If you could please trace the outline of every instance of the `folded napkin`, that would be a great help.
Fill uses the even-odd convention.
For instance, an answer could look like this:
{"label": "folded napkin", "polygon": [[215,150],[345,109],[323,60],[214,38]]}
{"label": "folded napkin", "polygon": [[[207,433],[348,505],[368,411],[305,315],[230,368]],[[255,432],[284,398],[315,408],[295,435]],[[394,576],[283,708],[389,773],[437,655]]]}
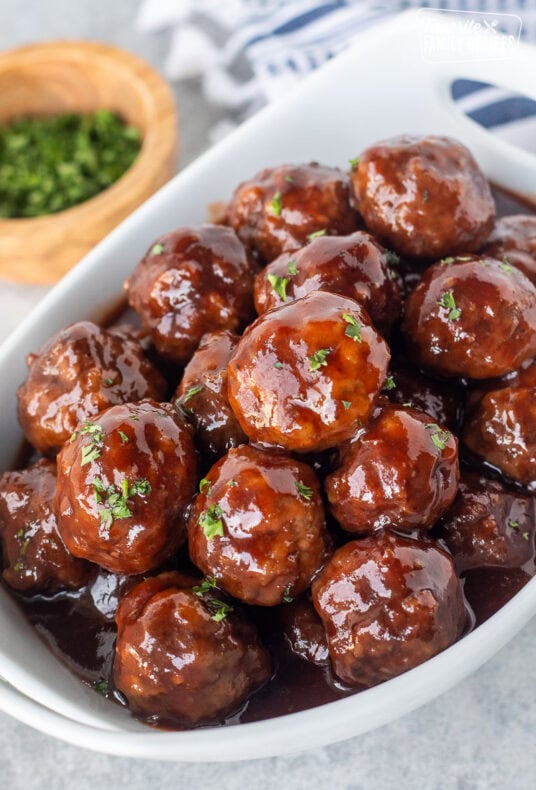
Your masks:
{"label": "folded napkin", "polygon": [[[495,26],[503,32],[536,42],[536,3],[532,0],[397,0],[390,2],[375,2],[371,0],[143,0],[138,17],[138,27],[147,33],[171,27],[173,31],[170,50],[165,63],[165,75],[172,80],[201,78],[206,101],[228,108],[228,116],[210,132],[213,141],[228,133],[236,124],[268,102],[276,100],[299,80],[347,47],[356,34],[384,19],[409,8],[435,7],[443,11],[483,12],[494,16],[486,24]],[[452,87],[453,97],[471,118],[513,143],[536,152],[536,102],[484,83],[459,79]]]}

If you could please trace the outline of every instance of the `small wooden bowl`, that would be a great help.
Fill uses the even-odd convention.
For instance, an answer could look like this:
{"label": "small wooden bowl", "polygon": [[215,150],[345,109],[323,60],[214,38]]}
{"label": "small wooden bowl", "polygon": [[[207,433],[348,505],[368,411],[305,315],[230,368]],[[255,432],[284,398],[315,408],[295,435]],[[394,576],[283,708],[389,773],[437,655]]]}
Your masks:
{"label": "small wooden bowl", "polygon": [[142,145],[139,155],[127,172],[112,186],[84,203],[56,214],[30,219],[0,219],[0,276],[18,282],[46,284],[56,281],[85,255],[104,236],[171,177],[175,167],[178,137],[177,116],[171,91],[163,79],[145,62],[129,53],[104,44],[80,41],[61,41],[22,47],[0,55],[0,125],[17,116],[47,116],[70,112],[86,113],[101,109],[110,109],[141,130]]}

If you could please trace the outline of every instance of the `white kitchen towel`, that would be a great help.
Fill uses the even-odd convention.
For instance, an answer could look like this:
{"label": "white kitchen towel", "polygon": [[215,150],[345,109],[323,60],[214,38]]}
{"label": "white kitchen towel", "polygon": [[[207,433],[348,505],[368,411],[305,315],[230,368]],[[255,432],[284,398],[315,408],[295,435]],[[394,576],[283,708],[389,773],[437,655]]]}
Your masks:
{"label": "white kitchen towel", "polygon": [[[485,12],[487,24],[511,35],[519,35],[519,18],[522,22],[520,38],[536,42],[536,0],[393,0],[389,3],[370,0],[143,0],[138,17],[138,25],[142,31],[152,32],[171,27],[173,31],[165,68],[166,76],[172,80],[200,78],[207,101],[229,108],[228,117],[213,130],[212,138],[217,139],[233,128],[236,124],[268,102],[276,100],[299,80],[347,47],[355,35],[379,21],[409,8],[434,8],[444,11]],[[477,122],[516,144],[536,152],[536,102],[521,96],[515,96],[491,85],[459,79],[452,87],[453,96],[464,111]]]}

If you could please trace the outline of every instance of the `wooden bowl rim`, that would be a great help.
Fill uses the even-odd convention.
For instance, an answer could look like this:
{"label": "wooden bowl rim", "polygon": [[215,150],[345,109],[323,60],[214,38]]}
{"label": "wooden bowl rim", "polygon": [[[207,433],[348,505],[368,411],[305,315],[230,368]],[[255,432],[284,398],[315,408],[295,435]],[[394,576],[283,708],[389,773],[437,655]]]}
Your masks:
{"label": "wooden bowl rim", "polygon": [[138,155],[132,164],[118,180],[101,192],[85,201],[61,211],[32,218],[0,218],[0,232],[23,232],[42,229],[46,225],[77,220],[79,214],[84,214],[92,207],[100,208],[110,200],[115,202],[135,190],[139,171],[149,165],[153,150],[163,144],[168,145],[170,121],[174,125],[173,148],[177,148],[179,116],[170,86],[154,67],[142,58],[124,49],[101,42],[70,39],[66,40],[55,40],[20,46],[0,53],[0,73],[11,71],[19,65],[27,70],[29,65],[38,67],[43,59],[50,61],[56,59],[60,65],[71,60],[79,61],[78,65],[85,67],[84,56],[112,61],[115,67],[127,72],[135,80],[144,96],[150,111],[148,123]]}

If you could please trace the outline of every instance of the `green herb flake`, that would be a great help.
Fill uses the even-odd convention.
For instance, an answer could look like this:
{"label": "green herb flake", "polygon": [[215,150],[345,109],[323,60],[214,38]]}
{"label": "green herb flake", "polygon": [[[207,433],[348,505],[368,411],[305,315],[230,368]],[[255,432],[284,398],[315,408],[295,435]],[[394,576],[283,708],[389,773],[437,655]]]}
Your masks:
{"label": "green herb flake", "polygon": [[301,481],[297,481],[295,485],[297,491],[300,496],[308,501],[310,501],[314,493],[312,488],[307,486]]}
{"label": "green herb flake", "polygon": [[119,430],[118,429],[118,433],[123,444],[127,444],[129,442],[129,438],[123,431]]}
{"label": "green herb flake", "polygon": [[297,274],[298,271],[296,263],[294,260],[292,260],[288,262],[287,266],[287,270],[288,274],[292,276]]}
{"label": "green herb flake", "polygon": [[286,289],[289,282],[288,278],[284,278],[273,274],[268,274],[267,278],[272,288],[275,292],[281,299],[284,303],[287,297],[286,293]]}
{"label": "green herb flake", "polygon": [[307,239],[310,241],[325,236],[327,233],[327,229],[321,229],[319,230],[308,234]]}
{"label": "green herb flake", "polygon": [[223,537],[224,533],[224,526],[222,518],[223,512],[222,508],[218,504],[214,504],[206,511],[205,511],[199,516],[198,523],[201,527],[207,539],[210,540],[217,536]]}
{"label": "green herb flake", "polygon": [[81,448],[81,467],[91,463],[96,460],[100,457],[100,448],[94,444],[91,443]]}
{"label": "green herb flake", "polygon": [[103,383],[104,383],[105,386],[108,387],[112,386],[114,382],[113,379],[108,377],[109,378],[105,378]]}
{"label": "green herb flake", "polygon": [[344,400],[342,402],[344,408],[347,410],[350,408],[352,402]]}
{"label": "green herb flake", "polygon": [[458,307],[455,300],[454,295],[452,289],[444,293],[438,301],[438,305],[443,308],[449,311],[447,317],[449,321],[454,321],[459,319],[461,315],[461,308]]}
{"label": "green herb flake", "polygon": [[345,331],[345,335],[351,338],[356,342],[362,343],[361,328],[361,324],[354,316],[349,313],[344,313],[342,316],[343,319],[348,325]]}
{"label": "green herb flake", "polygon": [[277,369],[281,369],[283,368],[283,364],[281,361],[277,360],[274,363],[273,367]]}
{"label": "green herb flake", "polygon": [[282,206],[281,192],[277,191],[271,201],[270,205],[272,213],[277,217],[281,216]]}
{"label": "green herb flake", "polygon": [[157,244],[154,244],[151,250],[151,254],[155,255],[159,255],[163,253],[164,252],[164,248],[163,244],[159,243],[155,243]]}
{"label": "green herb flake", "polygon": [[522,536],[524,540],[528,541],[530,536],[528,531],[526,531],[522,533]]}
{"label": "green herb flake", "polygon": [[100,511],[100,522],[102,529],[109,530],[115,520],[121,520],[132,517],[133,513],[130,506],[130,501],[136,496],[146,497],[151,493],[151,487],[149,483],[146,479],[138,479],[131,483],[125,478],[121,480],[119,487],[112,485],[105,487],[103,481],[99,478],[95,478],[92,484],[94,489],[97,503],[104,503],[104,507]]}
{"label": "green herb flake", "polygon": [[519,521],[510,519],[508,522],[508,527],[514,530],[518,530],[520,526]]}
{"label": "green herb flake", "polygon": [[109,688],[109,684],[105,679],[101,679],[96,681],[94,685],[95,691],[100,694],[104,696],[108,695],[110,690]]}
{"label": "green herb flake", "polygon": [[386,379],[383,385],[382,389],[385,391],[389,391],[395,389],[396,387],[397,386],[393,376],[389,375]]}
{"label": "green herb flake", "polygon": [[432,442],[436,448],[440,452],[444,451],[451,436],[450,432],[446,430],[442,430],[439,425],[433,423],[425,424],[425,428],[430,432]]}
{"label": "green herb flake", "polygon": [[196,385],[189,388],[183,398],[183,402],[186,403],[199,393],[204,390],[204,385]]}
{"label": "green herb flake", "polygon": [[319,370],[322,366],[326,367],[328,363],[327,362],[327,356],[331,353],[332,349],[327,348],[325,349],[320,349],[309,356],[309,370],[312,372]]}
{"label": "green herb flake", "polygon": [[203,579],[199,585],[192,587],[192,592],[199,597],[202,597],[212,589],[216,588],[217,584],[216,576],[208,576]]}
{"label": "green herb flake", "polygon": [[44,117],[20,117],[0,126],[0,218],[28,218],[57,213],[90,199],[116,182],[130,167],[138,155],[141,145],[140,131],[126,124],[117,114],[105,109],[89,114],[70,113]]}
{"label": "green herb flake", "polygon": [[451,256],[443,258],[440,262],[440,265],[450,265],[454,263],[455,262],[455,258]]}
{"label": "green herb flake", "polygon": [[428,190],[424,190],[423,195],[423,202],[426,203],[429,201],[429,192]]}
{"label": "green herb flake", "polygon": [[232,487],[236,487],[238,486],[238,482],[236,481],[237,480],[231,479],[227,482],[227,486]]}
{"label": "green herb flake", "polygon": [[214,622],[219,622],[225,619],[234,609],[231,605],[216,599],[212,599],[207,602],[211,608],[215,608],[215,611],[211,618]]}
{"label": "green herb flake", "polygon": [[501,263],[499,264],[499,268],[506,273],[510,273],[514,271],[514,268],[505,255],[502,259]]}
{"label": "green herb flake", "polygon": [[209,480],[205,478],[204,478],[200,480],[199,485],[199,491],[202,493],[206,492],[210,494],[212,487],[212,486]]}
{"label": "green herb flake", "polygon": [[357,156],[348,160],[352,171],[357,167],[360,161],[360,156]]}
{"label": "green herb flake", "polygon": [[294,180],[292,176],[290,175],[286,175],[284,178],[285,182],[289,184],[293,184],[294,182]]}
{"label": "green herb flake", "polygon": [[293,602],[293,598],[290,594],[291,586],[289,583],[285,588],[284,590],[282,599],[284,603],[291,603]]}

